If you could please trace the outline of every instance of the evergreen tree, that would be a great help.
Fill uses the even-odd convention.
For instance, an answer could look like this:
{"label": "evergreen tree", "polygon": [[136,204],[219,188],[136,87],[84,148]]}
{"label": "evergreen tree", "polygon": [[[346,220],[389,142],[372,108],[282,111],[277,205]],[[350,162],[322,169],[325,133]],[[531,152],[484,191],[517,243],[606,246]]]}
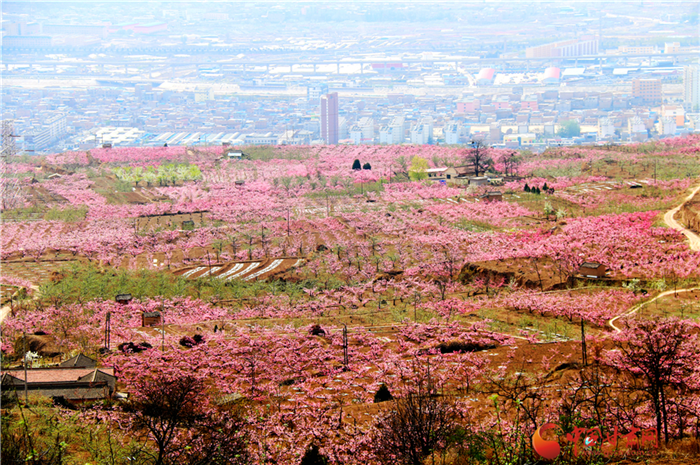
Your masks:
{"label": "evergreen tree", "polygon": [[359,160],[360,159],[355,159],[353,163],[352,168],[354,170],[361,170],[361,164]]}
{"label": "evergreen tree", "polygon": [[526,183],[524,187],[524,192],[529,192],[527,193],[531,192],[531,189],[527,183]]}
{"label": "evergreen tree", "polygon": [[368,162],[366,163],[362,166],[363,171],[364,170],[370,170],[372,169],[370,163]]}
{"label": "evergreen tree", "polygon": [[549,188],[546,182],[545,183],[542,188],[543,191],[547,192],[549,189]]}
{"label": "evergreen tree", "polygon": [[393,400],[393,397],[388,388],[385,384],[381,384],[374,396],[374,403],[378,403]]}
{"label": "evergreen tree", "polygon": [[300,465],[326,465],[328,462],[327,458],[320,453],[317,445],[313,445],[307,450],[300,463]]}

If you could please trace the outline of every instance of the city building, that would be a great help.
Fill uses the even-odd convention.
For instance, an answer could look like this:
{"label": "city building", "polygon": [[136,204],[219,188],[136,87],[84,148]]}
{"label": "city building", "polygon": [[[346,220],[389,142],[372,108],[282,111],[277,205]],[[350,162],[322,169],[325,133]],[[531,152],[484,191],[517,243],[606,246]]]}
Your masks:
{"label": "city building", "polygon": [[630,141],[635,142],[640,142],[646,140],[648,136],[647,130],[645,124],[639,116],[635,116],[627,120],[628,126],[627,128],[629,133]]}
{"label": "city building", "polygon": [[598,139],[607,139],[612,138],[615,134],[615,127],[614,120],[607,118],[600,118],[598,122]]}
{"label": "city building", "polygon": [[662,117],[659,122],[658,127],[658,131],[660,135],[667,136],[672,136],[676,134],[676,130],[677,128],[675,119],[672,117]]}
{"label": "city building", "polygon": [[359,122],[351,127],[350,132],[350,137],[355,145],[366,144],[374,144],[374,120],[369,117],[362,117]]}
{"label": "city building", "polygon": [[380,144],[400,144],[404,142],[405,138],[405,117],[399,116],[394,118],[389,125],[380,128],[379,141]]}
{"label": "city building", "polygon": [[672,117],[676,121],[676,125],[680,127],[684,126],[685,122],[685,112],[683,108],[679,106],[673,105],[663,105],[661,108],[661,117]]}
{"label": "city building", "polygon": [[12,47],[30,47],[34,48],[43,47],[50,47],[52,44],[52,40],[50,36],[8,36],[10,35],[2,37],[3,47],[11,48]]}
{"label": "city building", "polygon": [[333,145],[338,144],[339,137],[338,118],[338,94],[334,92],[321,96],[321,136],[325,143],[329,145]]}
{"label": "city building", "polygon": [[680,42],[673,42],[671,43],[665,43],[664,46],[664,53],[667,54],[677,53],[681,51],[681,49]]}
{"label": "city building", "polygon": [[476,77],[476,85],[488,85],[493,84],[495,77],[496,71],[492,68],[482,68]]}
{"label": "city building", "polygon": [[258,134],[255,133],[242,136],[243,143],[246,145],[278,145],[278,136],[272,133]]}
{"label": "city building", "polygon": [[450,145],[456,145],[462,143],[462,139],[463,129],[461,125],[457,122],[452,121],[446,125],[444,130],[445,144]]}
{"label": "city building", "polygon": [[324,83],[315,83],[307,86],[307,99],[314,102],[320,99],[322,95],[328,94],[328,84]]}
{"label": "city building", "polygon": [[634,79],[632,82],[632,97],[641,99],[642,102],[649,105],[657,105],[662,103],[662,81],[659,79]]}
{"label": "city building", "polygon": [[588,55],[594,55],[598,53],[598,40],[593,38],[581,38],[556,42],[528,48],[526,50],[526,58],[546,58],[569,57]]}
{"label": "city building", "polygon": [[639,55],[644,54],[655,54],[659,52],[656,46],[619,46],[618,49],[619,52],[625,54],[635,54]]}
{"label": "city building", "polygon": [[433,144],[433,119],[430,117],[425,117],[418,122],[414,124],[411,130],[411,143],[416,144],[422,145]]}
{"label": "city building", "polygon": [[700,66],[696,65],[692,65],[684,68],[684,76],[683,80],[684,88],[684,106],[687,111],[695,112],[700,110]]}
{"label": "city building", "polygon": [[542,84],[559,84],[561,76],[561,72],[560,68],[554,67],[550,67],[545,70],[542,80]]}
{"label": "city building", "polygon": [[467,96],[462,99],[456,102],[457,112],[460,113],[470,113],[480,109],[480,101],[472,96]]}

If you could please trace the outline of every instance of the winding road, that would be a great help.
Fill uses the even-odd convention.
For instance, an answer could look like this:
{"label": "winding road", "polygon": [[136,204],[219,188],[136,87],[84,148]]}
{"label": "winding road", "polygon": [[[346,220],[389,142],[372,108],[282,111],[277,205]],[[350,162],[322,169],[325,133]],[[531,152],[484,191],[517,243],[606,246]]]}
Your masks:
{"label": "winding road", "polygon": [[[671,228],[679,231],[687,237],[689,241],[689,248],[694,251],[700,251],[700,236],[684,227],[674,219],[675,214],[700,191],[700,186],[698,186],[685,198],[681,204],[664,214],[664,222]],[[642,308],[660,298],[673,294],[691,292],[696,290],[700,290],[700,286],[694,288],[690,288],[666,291],[661,293],[652,299],[636,305],[626,312],[615,317],[608,321],[608,325],[617,333],[621,333],[621,329],[614,324],[618,319],[626,317],[634,314]]]}
{"label": "winding road", "polygon": [[[0,324],[2,324],[7,316],[11,313],[12,308],[10,304],[6,304],[0,308]],[[36,300],[38,297],[39,287],[34,285],[30,286],[30,288],[34,291],[34,295],[33,299]]]}
{"label": "winding road", "polygon": [[697,186],[688,197],[686,197],[682,203],[673,209],[667,212],[664,216],[664,222],[670,227],[683,233],[689,239],[689,246],[692,251],[700,251],[700,236],[684,227],[674,219],[675,214],[689,201],[700,191],[700,186]]}

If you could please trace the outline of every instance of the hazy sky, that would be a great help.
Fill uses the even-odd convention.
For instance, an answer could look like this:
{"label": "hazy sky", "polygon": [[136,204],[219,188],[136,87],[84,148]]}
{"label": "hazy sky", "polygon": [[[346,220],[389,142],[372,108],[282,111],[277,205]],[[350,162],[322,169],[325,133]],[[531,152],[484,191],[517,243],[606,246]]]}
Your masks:
{"label": "hazy sky", "polygon": [[[518,3],[550,3],[560,5],[565,5],[575,3],[585,3],[589,4],[604,3],[609,3],[610,0],[601,1],[579,0],[554,1],[550,0],[466,0],[247,0],[168,0],[164,1],[156,0],[72,0],[68,1],[64,0],[4,0],[4,3],[108,3],[268,3],[272,4],[287,3],[331,3],[335,4],[342,3],[400,3],[404,4],[413,3],[466,3],[470,4],[483,3],[503,3],[507,4]],[[668,1],[654,2],[645,1],[647,3],[673,3],[696,4],[700,7],[698,0],[666,0]],[[642,0],[615,0],[615,3],[646,3]]]}

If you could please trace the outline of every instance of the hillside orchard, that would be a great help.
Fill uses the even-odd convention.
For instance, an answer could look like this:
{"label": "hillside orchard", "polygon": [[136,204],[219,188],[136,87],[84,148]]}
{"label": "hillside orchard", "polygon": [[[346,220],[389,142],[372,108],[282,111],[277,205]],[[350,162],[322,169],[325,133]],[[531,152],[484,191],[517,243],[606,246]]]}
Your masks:
{"label": "hillside orchard", "polygon": [[[692,464],[700,460],[699,254],[689,248],[685,235],[662,222],[664,213],[682,203],[700,179],[700,136],[690,136],[639,145],[551,148],[541,154],[478,147],[493,185],[476,187],[459,178],[437,180],[428,176],[429,168],[474,166],[474,148],[427,146],[323,146],[243,147],[243,159],[229,159],[227,147],[108,148],[12,160],[2,166],[2,338],[3,368],[52,366],[81,352],[116,370],[119,399],[77,405],[3,393],[2,457],[7,463],[254,464],[423,464],[532,463],[538,457],[529,440],[540,425],[556,423],[561,463],[642,458]],[[159,312],[158,325],[142,327],[142,315]],[[597,278],[580,268],[586,262],[606,271]],[[132,296],[127,304],[114,302],[118,293]],[[38,353],[30,363],[25,350]]]}

